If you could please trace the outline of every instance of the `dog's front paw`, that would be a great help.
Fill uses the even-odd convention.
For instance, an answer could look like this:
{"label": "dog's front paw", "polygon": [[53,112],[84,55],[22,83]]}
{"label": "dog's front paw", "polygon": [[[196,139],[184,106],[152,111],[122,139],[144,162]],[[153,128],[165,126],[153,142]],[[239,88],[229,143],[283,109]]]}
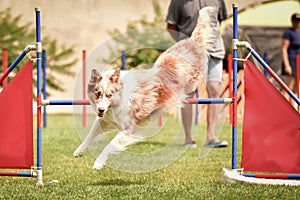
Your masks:
{"label": "dog's front paw", "polygon": [[96,160],[94,163],[93,169],[95,170],[99,170],[103,168],[105,164],[105,162]]}
{"label": "dog's front paw", "polygon": [[74,157],[77,158],[83,156],[83,155],[85,151],[80,148],[78,148],[78,150],[77,148],[73,154]]}

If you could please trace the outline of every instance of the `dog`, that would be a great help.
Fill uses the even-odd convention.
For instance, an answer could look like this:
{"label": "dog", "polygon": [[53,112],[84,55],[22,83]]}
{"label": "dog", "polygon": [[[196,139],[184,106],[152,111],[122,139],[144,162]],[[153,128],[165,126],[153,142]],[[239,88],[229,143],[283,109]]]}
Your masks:
{"label": "dog", "polygon": [[91,78],[87,89],[90,102],[97,115],[93,124],[87,136],[79,147],[75,151],[73,155],[77,158],[84,154],[93,140],[98,134],[102,134],[102,130],[100,124],[107,114],[108,109],[112,112],[113,119],[117,125],[119,130],[117,134],[103,150],[95,160],[93,168],[97,170],[101,169],[105,164],[110,155],[125,151],[127,146],[145,139],[136,133],[136,127],[151,115],[157,111],[173,107],[184,106],[186,95],[195,90],[198,85],[204,81],[206,77],[209,54],[207,52],[214,44],[214,31],[217,29],[211,25],[212,16],[214,16],[216,11],[211,7],[207,7],[199,10],[199,16],[197,25],[190,38],[185,39],[178,42],[165,51],[156,61],[151,69],[134,69],[127,72],[125,77],[119,69],[106,71],[100,73],[94,68],[91,73]]}

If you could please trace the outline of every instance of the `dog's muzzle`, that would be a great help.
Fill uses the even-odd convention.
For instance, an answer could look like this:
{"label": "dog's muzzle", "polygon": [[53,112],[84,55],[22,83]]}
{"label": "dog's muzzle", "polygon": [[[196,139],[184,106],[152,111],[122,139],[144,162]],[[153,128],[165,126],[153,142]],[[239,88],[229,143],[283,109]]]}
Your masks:
{"label": "dog's muzzle", "polygon": [[103,108],[98,108],[98,115],[99,117],[103,117],[104,115],[105,109]]}

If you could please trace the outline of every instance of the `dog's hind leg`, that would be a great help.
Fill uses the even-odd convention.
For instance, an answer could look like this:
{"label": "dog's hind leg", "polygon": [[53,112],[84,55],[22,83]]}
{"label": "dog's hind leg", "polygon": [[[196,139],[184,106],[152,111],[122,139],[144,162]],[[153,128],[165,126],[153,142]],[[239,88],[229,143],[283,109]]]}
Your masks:
{"label": "dog's hind leg", "polygon": [[118,133],[104,149],[101,153],[97,158],[94,164],[93,168],[97,170],[99,170],[105,165],[108,158],[110,154],[117,154],[123,151],[125,151],[127,146],[143,140],[141,137],[139,137],[132,135],[132,131],[131,134],[128,134],[128,131],[122,131]]}
{"label": "dog's hind leg", "polygon": [[92,127],[89,132],[88,134],[82,143],[75,151],[73,154],[74,157],[76,158],[82,156],[86,151],[93,140],[97,135],[101,133],[100,123],[101,119],[101,118],[97,116],[94,121]]}

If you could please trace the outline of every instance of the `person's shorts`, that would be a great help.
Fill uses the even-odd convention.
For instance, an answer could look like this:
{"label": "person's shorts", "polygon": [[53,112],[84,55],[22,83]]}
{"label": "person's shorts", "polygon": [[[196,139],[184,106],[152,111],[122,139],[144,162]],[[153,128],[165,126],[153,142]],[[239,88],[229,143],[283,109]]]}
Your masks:
{"label": "person's shorts", "polygon": [[[292,69],[292,76],[296,77],[296,59],[289,59],[290,64]],[[284,69],[284,65],[282,62],[282,75],[287,75],[287,74]]]}
{"label": "person's shorts", "polygon": [[211,81],[222,82],[222,76],[223,64],[223,60],[218,58],[213,57],[211,56],[209,60],[208,66],[207,81],[207,82]]}

